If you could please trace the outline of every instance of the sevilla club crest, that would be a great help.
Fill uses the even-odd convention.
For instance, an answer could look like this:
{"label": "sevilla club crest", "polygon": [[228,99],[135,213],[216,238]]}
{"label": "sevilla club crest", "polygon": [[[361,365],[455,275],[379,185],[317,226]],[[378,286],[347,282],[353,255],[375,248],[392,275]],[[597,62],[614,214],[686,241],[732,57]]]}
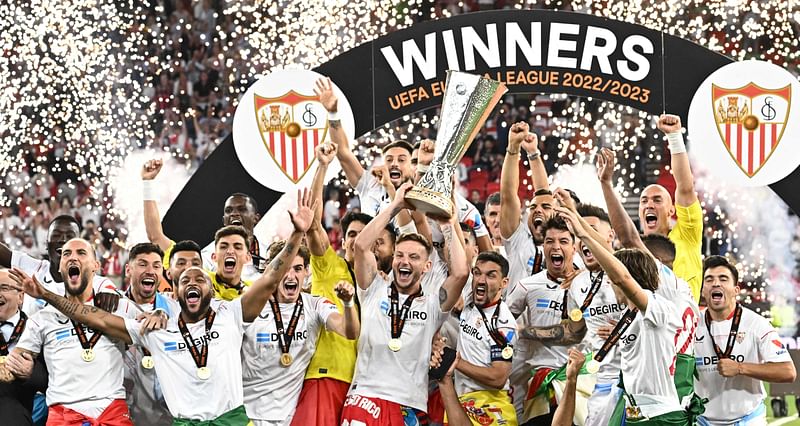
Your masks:
{"label": "sevilla club crest", "polygon": [[275,162],[286,176],[295,184],[300,181],[310,168],[315,158],[315,149],[326,137],[328,126],[326,111],[316,95],[303,95],[291,90],[287,93],[277,98],[268,98],[254,94],[256,121],[262,141]]}
{"label": "sevilla club crest", "polygon": [[712,85],[712,106],[718,131],[726,148],[741,170],[751,179],[765,164],[775,150],[782,136],[788,120],[791,95],[791,85],[776,89],[765,89],[751,82],[742,87],[731,89]]}

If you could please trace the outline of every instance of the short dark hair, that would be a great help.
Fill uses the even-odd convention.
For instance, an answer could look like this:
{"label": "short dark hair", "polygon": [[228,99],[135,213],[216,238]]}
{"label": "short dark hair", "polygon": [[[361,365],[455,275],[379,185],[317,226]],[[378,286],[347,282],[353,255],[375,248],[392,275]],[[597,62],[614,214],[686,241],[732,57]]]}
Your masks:
{"label": "short dark hair", "polygon": [[670,259],[674,260],[676,256],[676,248],[674,243],[667,237],[663,235],[651,233],[652,234],[645,235],[641,237],[642,241],[649,251],[658,259],[663,262],[666,262],[666,259]]}
{"label": "short dark hair", "polygon": [[364,213],[352,211],[348,211],[341,220],[342,233],[346,235],[347,232],[350,225],[353,221],[361,222],[365,225],[369,223],[372,219],[372,216]]}
{"label": "short dark hair", "polygon": [[554,215],[544,222],[542,229],[543,235],[546,235],[547,231],[551,229],[556,229],[556,230],[569,232],[574,242],[575,237],[570,230],[563,218],[557,215]]}
{"label": "short dark hair", "polygon": [[229,199],[233,197],[241,197],[247,199],[247,200],[250,204],[254,212],[258,213],[258,206],[256,201],[255,198],[247,194],[239,192],[236,192],[232,194],[227,198]]}
{"label": "short dark hair", "polygon": [[390,223],[391,224],[387,224],[384,228],[390,236],[390,238],[392,242],[392,244],[395,244],[397,240],[397,233],[395,227]]}
{"label": "short dark hair", "polygon": [[499,191],[493,193],[488,196],[485,205],[500,205],[501,203],[501,196]]}
{"label": "short dark hair", "polygon": [[491,262],[495,263],[500,266],[501,272],[503,278],[507,277],[509,272],[509,264],[507,259],[502,255],[494,251],[484,251],[479,253],[476,259],[476,262]]}
{"label": "short dark hair", "polygon": [[384,154],[390,149],[395,148],[401,148],[407,150],[410,156],[413,152],[413,146],[409,142],[402,140],[398,140],[391,142],[383,147],[381,152]]}
{"label": "short dark hair", "polygon": [[717,255],[713,255],[705,258],[703,264],[703,276],[705,276],[706,270],[717,267],[721,266],[727,268],[730,272],[734,281],[734,285],[739,283],[739,276],[737,268],[729,261],[726,257]]}
{"label": "short dark hair", "polygon": [[48,228],[56,222],[66,222],[74,224],[78,227],[79,232],[82,231],[82,225],[74,216],[70,215],[63,214],[57,216],[50,221]]}
{"label": "short dark hair", "polygon": [[591,204],[581,203],[576,205],[576,209],[578,214],[583,217],[595,217],[604,222],[610,224],[610,220],[607,212],[603,209],[597,206]]}
{"label": "short dark hair", "polygon": [[[286,240],[279,240],[274,242],[269,246],[268,251],[268,256],[267,263],[271,262],[284,248],[286,244]],[[303,260],[304,267],[308,267],[310,262],[310,252],[308,248],[301,245],[298,250],[297,256],[300,256]]]}
{"label": "short dark hair", "polygon": [[470,238],[472,239],[474,244],[477,244],[477,235],[476,235],[473,227],[465,223],[461,222],[459,222],[460,227],[465,237]]}
{"label": "short dark hair", "polygon": [[566,188],[563,189],[567,192],[568,192],[575,203],[576,205],[581,203],[581,201],[576,192],[570,189]]}
{"label": "short dark hair", "polygon": [[196,242],[192,240],[183,240],[175,243],[171,251],[169,260],[171,264],[176,253],[180,252],[189,251],[196,252],[200,256],[202,261],[202,250],[200,246]]}
{"label": "short dark hair", "polygon": [[237,225],[230,225],[221,228],[215,232],[214,244],[215,248],[221,238],[233,235],[240,235],[244,240],[246,244],[249,244],[249,236],[244,227]]}
{"label": "short dark hair", "polygon": [[397,245],[405,241],[413,241],[418,243],[422,245],[425,249],[429,257],[432,251],[432,246],[428,239],[422,235],[417,233],[406,233],[401,235],[396,238],[396,245]]}
{"label": "short dark hair", "polygon": [[147,254],[154,253],[158,255],[161,260],[164,254],[163,251],[158,245],[148,242],[142,242],[144,243],[139,243],[130,248],[129,253],[129,257],[128,262],[131,263],[141,254]]}
{"label": "short dark hair", "polygon": [[624,264],[633,279],[644,289],[654,291],[658,289],[659,285],[659,271],[655,261],[650,255],[639,249],[619,249],[613,255]]}

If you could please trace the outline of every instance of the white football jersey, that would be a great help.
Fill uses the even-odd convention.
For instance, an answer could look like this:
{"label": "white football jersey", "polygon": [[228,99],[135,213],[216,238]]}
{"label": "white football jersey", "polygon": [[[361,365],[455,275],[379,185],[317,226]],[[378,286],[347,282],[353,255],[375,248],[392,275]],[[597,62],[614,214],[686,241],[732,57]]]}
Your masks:
{"label": "white football jersey", "polygon": [[[212,255],[215,251],[214,241],[212,241],[203,249],[201,255],[203,263],[203,268],[208,271],[216,272],[217,268],[216,262],[212,259]],[[258,279],[263,274],[257,270],[253,262],[249,262],[242,267],[241,280],[252,282]],[[268,251],[268,245],[264,245],[259,240],[259,252],[261,256],[266,259]]]}
{"label": "white football jersey", "polygon": [[[166,328],[140,335],[141,324],[133,320],[126,320],[126,326],[133,343],[150,349],[154,360],[154,367],[166,402],[172,416],[178,418],[198,420],[211,420],[243,404],[243,390],[241,357],[240,353],[244,328],[240,298],[233,301],[220,303],[216,308],[216,314],[211,329],[206,333],[204,320],[186,325],[198,350],[203,340],[208,346],[207,366],[210,371],[210,376],[206,381],[197,376],[198,369],[178,326],[178,315],[171,317]],[[202,402],[198,402],[198,395],[202,395]]]}
{"label": "white football jersey", "polygon": [[[467,304],[461,314],[460,318],[458,344],[458,351],[462,359],[478,367],[491,367],[492,362],[512,362],[512,358],[504,359],[501,353],[506,346],[512,347],[516,339],[516,321],[505,303],[501,301],[497,304],[486,308],[480,308],[471,303]],[[455,377],[455,384],[458,395],[481,390],[492,390],[496,389],[474,379],[456,370]],[[503,345],[498,344],[489,333],[489,325],[485,321],[492,322],[496,308],[498,314],[495,326],[498,333],[497,338],[503,337]],[[509,385],[507,380],[501,389],[509,391]],[[486,320],[480,314],[479,309],[483,311]]]}
{"label": "white football jersey", "polygon": [[[517,286],[520,280],[531,276],[535,264],[538,263],[540,268],[544,268],[544,260],[542,248],[536,246],[527,224],[525,220],[521,220],[517,228],[511,236],[507,239],[503,238],[503,246],[506,252],[506,257],[509,263],[509,271],[508,275],[509,281],[505,295],[505,300],[510,301],[513,294],[518,290]],[[541,253],[538,257],[536,253]]]}
{"label": "white football jersey", "polygon": [[[530,327],[547,327],[557,325],[562,321],[562,315],[564,308],[564,303],[568,298],[568,290],[561,288],[559,283],[549,279],[547,271],[543,270],[539,273],[520,281],[512,299],[507,301],[511,313],[517,316],[526,311],[526,324]],[[547,344],[522,338],[515,349],[515,357],[521,356],[530,367],[536,369],[543,367],[557,369],[566,364],[568,348],[573,345],[563,345]]]}
{"label": "white football jersey", "polygon": [[[326,298],[301,292],[303,307],[288,350],[294,361],[286,368],[279,363],[282,353],[278,338],[276,322],[270,303],[267,303],[257,318],[245,328],[245,334],[241,352],[242,362],[245,407],[249,418],[255,420],[283,421],[291,418],[294,413],[301,390],[306,369],[315,351],[317,339],[329,316],[338,312],[335,304]],[[288,329],[296,304],[279,303],[284,332]]]}
{"label": "white football jersey", "polygon": [[659,269],[659,286],[655,293],[674,303],[681,322],[681,326],[677,333],[675,341],[676,353],[691,355],[694,353],[694,338],[700,315],[700,311],[687,282],[676,276],[672,270],[664,264],[657,262]]}
{"label": "white football jersey", "polygon": [[644,290],[647,295],[648,303],[646,312],[639,312],[617,343],[622,359],[621,365],[625,389],[628,395],[632,396],[644,416],[652,417],[671,412],[682,410],[674,384],[674,371],[676,358],[674,341],[676,332],[681,326],[679,317],[672,302],[648,290]]}
{"label": "white football jersey", "polygon": [[[762,381],[742,375],[726,378],[720,375],[717,370],[718,358],[713,347],[713,343],[706,326],[705,315],[701,315],[695,339],[695,357],[699,379],[695,381],[695,392],[701,397],[708,398],[703,417],[712,422],[727,423],[748,414],[760,405],[766,396]],[[756,363],[781,362],[792,362],[791,357],[783,345],[779,336],[768,320],[748,308],[744,308],[731,356],[736,362]],[[721,351],[725,351],[732,324],[732,317],[722,321],[712,321],[713,339],[719,347]]]}
{"label": "white football jersey", "polygon": [[[405,318],[405,322],[400,339],[402,346],[396,353],[387,346],[391,338],[390,299],[390,282],[377,275],[367,290],[358,289],[358,296],[361,303],[361,318],[368,319],[362,322],[358,346],[358,354],[355,372],[349,394],[380,398],[423,411],[427,411],[428,383],[428,375],[432,338],[444,321],[446,313],[441,311],[438,295],[425,292],[414,300]],[[399,294],[400,307],[406,301],[407,295]]]}
{"label": "white football jersey", "polygon": [[[59,282],[55,280],[50,272],[50,262],[46,260],[34,258],[22,252],[14,250],[12,251],[11,266],[19,269],[31,276],[36,278],[46,289],[61,296],[65,296],[65,286],[63,282]],[[107,278],[94,274],[92,282],[92,287],[96,293],[105,292],[121,294],[113,282]],[[24,297],[22,309],[29,317],[46,306],[47,302],[42,299],[35,299],[27,295]]]}
{"label": "white football jersey", "polygon": [[[587,331],[584,341],[588,346],[590,350],[596,352],[602,347],[606,340],[598,336],[598,329],[620,319],[627,308],[626,304],[618,303],[614,292],[613,285],[604,273],[601,278],[595,273],[594,279],[602,279],[601,283],[590,303],[584,311],[582,316],[586,323]],[[593,276],[588,270],[583,270],[572,281],[569,290],[568,312],[581,308],[589,295],[593,284]],[[616,347],[612,347],[600,365],[600,369],[597,374],[598,382],[616,382],[619,376],[621,359]]]}
{"label": "white football jersey", "polygon": [[[71,320],[53,307],[47,306],[30,317],[16,347],[32,352],[43,354],[48,369],[48,388],[46,394],[47,406],[62,404],[67,407],[92,417],[98,417],[113,399],[125,399],[125,391],[123,386],[124,372],[123,356],[126,343],[112,339],[105,335],[99,338],[92,349],[94,353],[94,359],[89,362],[83,360],[82,356],[83,350],[76,330]],[[122,298],[114,314],[123,317],[133,319],[139,312],[129,300]],[[81,325],[86,337],[90,342],[96,331]],[[86,305],[93,305],[92,301],[87,301]]]}

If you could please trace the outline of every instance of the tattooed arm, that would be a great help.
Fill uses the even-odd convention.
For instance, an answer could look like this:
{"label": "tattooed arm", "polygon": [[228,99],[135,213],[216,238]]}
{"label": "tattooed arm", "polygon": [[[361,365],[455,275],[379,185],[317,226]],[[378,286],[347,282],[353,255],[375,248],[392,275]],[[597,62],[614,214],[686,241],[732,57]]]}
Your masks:
{"label": "tattooed arm", "polygon": [[440,307],[443,312],[447,312],[456,304],[460,297],[463,288],[469,276],[469,270],[463,245],[463,237],[457,238],[457,232],[455,228],[461,226],[457,224],[457,218],[454,214],[454,218],[448,222],[442,224],[441,228],[445,241],[448,252],[447,258],[448,276],[439,291],[439,297]]}
{"label": "tattooed arm", "polygon": [[564,320],[559,324],[553,326],[543,327],[538,327],[530,326],[523,329],[520,334],[522,338],[544,342],[550,344],[563,345],[576,344],[582,341],[587,331],[585,322],[582,318],[581,321],[576,322],[568,320]]}
{"label": "tattooed arm", "polygon": [[102,332],[109,337],[123,341],[128,344],[132,344],[132,340],[128,332],[123,318],[110,313],[91,305],[85,305],[79,302],[70,300],[47,290],[33,277],[28,276],[25,272],[15,268],[11,270],[11,277],[16,283],[18,289],[35,298],[43,299],[72,320]]}
{"label": "tattooed arm", "polygon": [[298,207],[296,213],[289,213],[294,230],[281,251],[273,258],[265,271],[259,278],[255,280],[250,288],[241,298],[243,322],[251,322],[256,318],[276,289],[278,284],[287,272],[299,250],[303,234],[309,229],[314,217],[314,209],[317,203],[315,199],[312,203],[312,196],[310,191],[304,190],[301,196],[298,190]]}

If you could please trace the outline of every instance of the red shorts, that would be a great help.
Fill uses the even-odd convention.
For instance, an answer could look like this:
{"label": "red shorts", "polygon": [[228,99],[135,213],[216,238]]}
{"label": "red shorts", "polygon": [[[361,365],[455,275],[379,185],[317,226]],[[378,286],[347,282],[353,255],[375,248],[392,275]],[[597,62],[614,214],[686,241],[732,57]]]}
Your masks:
{"label": "red shorts", "polygon": [[404,407],[396,403],[378,398],[372,397],[367,397],[355,394],[356,395],[350,395],[346,398],[342,414],[342,425],[357,426],[425,426],[429,424],[427,414],[421,411],[408,407]]}
{"label": "red shorts", "polygon": [[97,419],[91,418],[84,415],[73,410],[66,408],[61,405],[54,405],[49,407],[47,423],[47,426],[66,426],[83,425],[88,424],[92,426],[133,426],[130,417],[127,404],[124,399],[117,399],[110,404]]}
{"label": "red shorts", "polygon": [[314,425],[323,426],[339,426],[343,406],[350,384],[331,378],[305,379],[291,425],[296,426]]}
{"label": "red shorts", "polygon": [[429,394],[428,401],[428,416],[431,423],[438,424],[443,424],[445,411],[444,406],[440,392],[438,387]]}

